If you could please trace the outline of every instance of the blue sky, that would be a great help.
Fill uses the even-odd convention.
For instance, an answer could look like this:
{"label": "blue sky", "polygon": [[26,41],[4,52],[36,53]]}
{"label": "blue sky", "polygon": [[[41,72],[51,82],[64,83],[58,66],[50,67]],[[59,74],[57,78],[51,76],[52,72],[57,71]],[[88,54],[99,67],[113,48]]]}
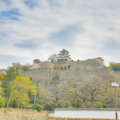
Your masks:
{"label": "blue sky", "polygon": [[120,50],[120,7],[120,0],[0,0],[0,68],[5,67],[9,65],[13,62],[20,62],[24,64],[31,63],[33,59],[38,58],[42,60],[47,60],[50,55],[55,53],[64,48],[69,50],[73,59],[77,60],[78,59],[84,60],[85,59],[99,57],[103,57],[107,65],[110,61],[116,62],[120,62],[119,52]]}

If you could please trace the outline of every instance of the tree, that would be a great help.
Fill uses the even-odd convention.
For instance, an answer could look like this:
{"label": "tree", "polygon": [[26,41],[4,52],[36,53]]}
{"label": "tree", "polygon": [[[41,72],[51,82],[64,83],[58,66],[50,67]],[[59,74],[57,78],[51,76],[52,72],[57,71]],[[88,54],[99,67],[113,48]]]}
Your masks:
{"label": "tree", "polygon": [[19,63],[12,63],[13,66],[15,70],[18,70],[22,68],[22,65]]}
{"label": "tree", "polygon": [[8,70],[7,74],[5,75],[3,81],[2,81],[3,95],[5,96],[6,100],[7,108],[10,102],[11,96],[11,87],[13,83],[13,81],[16,77],[18,74],[14,68],[12,67],[11,66]]}
{"label": "tree", "polygon": [[49,105],[53,103],[53,97],[50,91],[46,89],[44,89],[38,88],[38,96],[37,103],[40,104],[45,104],[43,105],[49,104]]}
{"label": "tree", "polygon": [[30,67],[31,66],[25,65],[23,67],[22,65],[22,69],[25,71],[28,71]]}
{"label": "tree", "polygon": [[88,82],[86,83],[85,84],[80,90],[81,94],[81,98],[82,98],[84,103],[86,107],[100,107],[100,103],[102,107],[103,104],[104,106],[105,101],[108,97],[108,91],[109,85],[107,79],[106,81],[99,77],[95,75],[94,75],[89,78],[92,79]]}
{"label": "tree", "polygon": [[6,105],[7,107],[14,102],[17,106],[24,105],[29,102],[29,93],[34,94],[36,91],[35,92],[36,86],[29,77],[21,75],[16,72],[14,68],[9,68],[7,75],[5,75],[5,76],[2,83],[3,91],[3,95],[5,96],[6,100]]}
{"label": "tree", "polygon": [[13,85],[11,87],[11,101],[9,102],[13,103],[11,102],[15,102],[18,107],[22,106],[23,105],[27,105],[29,102],[29,91],[31,94],[35,94],[36,90],[36,86],[29,77],[21,75],[17,75],[15,79],[13,81]]}
{"label": "tree", "polygon": [[68,97],[69,105],[71,105],[71,106],[76,108],[77,107],[78,108],[83,107],[83,102],[80,96],[80,92],[75,88],[68,88],[67,91]]}
{"label": "tree", "polygon": [[0,74],[0,79],[1,81],[4,77],[4,75],[2,74]]}
{"label": "tree", "polygon": [[39,64],[40,62],[40,60],[38,59],[34,59],[33,62],[35,64]]}

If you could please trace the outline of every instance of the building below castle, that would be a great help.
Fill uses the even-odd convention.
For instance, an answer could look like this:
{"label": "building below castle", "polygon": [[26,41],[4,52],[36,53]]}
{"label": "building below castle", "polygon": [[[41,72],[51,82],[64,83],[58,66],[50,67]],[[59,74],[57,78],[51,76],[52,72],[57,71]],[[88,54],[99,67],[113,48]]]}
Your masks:
{"label": "building below castle", "polygon": [[69,51],[68,51],[64,49],[63,49],[57,54],[53,54],[55,55],[50,56],[48,60],[51,62],[62,62],[71,61],[72,60],[70,56]]}

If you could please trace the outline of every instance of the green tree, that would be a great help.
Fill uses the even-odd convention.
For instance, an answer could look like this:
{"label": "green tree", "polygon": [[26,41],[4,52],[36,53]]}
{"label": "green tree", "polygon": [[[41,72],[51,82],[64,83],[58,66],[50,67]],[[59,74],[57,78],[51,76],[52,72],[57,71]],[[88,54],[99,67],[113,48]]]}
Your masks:
{"label": "green tree", "polygon": [[3,95],[5,96],[6,100],[7,108],[10,102],[11,96],[11,87],[13,83],[13,81],[16,77],[18,74],[13,67],[10,67],[8,70],[7,74],[5,75],[3,81],[2,81]]}

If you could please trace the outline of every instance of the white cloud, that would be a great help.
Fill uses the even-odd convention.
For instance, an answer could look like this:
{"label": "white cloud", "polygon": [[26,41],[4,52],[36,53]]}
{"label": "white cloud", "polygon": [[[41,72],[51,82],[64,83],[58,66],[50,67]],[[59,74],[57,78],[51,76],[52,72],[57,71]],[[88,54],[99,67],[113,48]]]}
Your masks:
{"label": "white cloud", "polygon": [[[119,0],[113,1],[115,0],[90,0],[92,1],[86,0],[58,0],[59,1],[53,0],[50,4],[50,0],[36,0],[33,2],[38,2],[37,6],[31,9],[24,4],[23,0],[10,0],[12,1],[9,7],[2,2],[0,2],[0,11],[5,10],[14,9],[18,9],[21,15],[18,21],[12,20],[5,18],[4,20],[5,24],[0,24],[0,33],[2,32],[8,34],[5,36],[0,36],[0,40],[2,44],[0,46],[0,54],[13,55],[17,57],[23,57],[24,60],[30,62],[34,58],[39,58],[43,60],[48,59],[49,55],[54,53],[63,47],[57,44],[53,43],[50,38],[51,35],[56,32],[59,32],[67,26],[74,25],[78,25],[79,32],[72,37],[69,41],[73,44],[70,46],[66,46],[66,49],[70,50],[71,53],[74,59],[86,59],[92,57],[101,56],[105,58],[106,62],[112,61],[112,60],[116,61],[120,61],[120,58],[115,58],[114,54],[108,54],[104,53],[103,47],[106,40],[111,39],[118,42],[120,38],[119,34],[120,28],[120,16],[118,11],[120,10],[119,6],[120,4]],[[25,41],[33,40],[39,47],[35,49],[24,49],[16,48],[15,44],[27,40]],[[7,45],[5,42],[2,41],[7,41]],[[108,49],[113,49],[111,48],[105,48]],[[82,31],[80,30],[82,26]]]}

